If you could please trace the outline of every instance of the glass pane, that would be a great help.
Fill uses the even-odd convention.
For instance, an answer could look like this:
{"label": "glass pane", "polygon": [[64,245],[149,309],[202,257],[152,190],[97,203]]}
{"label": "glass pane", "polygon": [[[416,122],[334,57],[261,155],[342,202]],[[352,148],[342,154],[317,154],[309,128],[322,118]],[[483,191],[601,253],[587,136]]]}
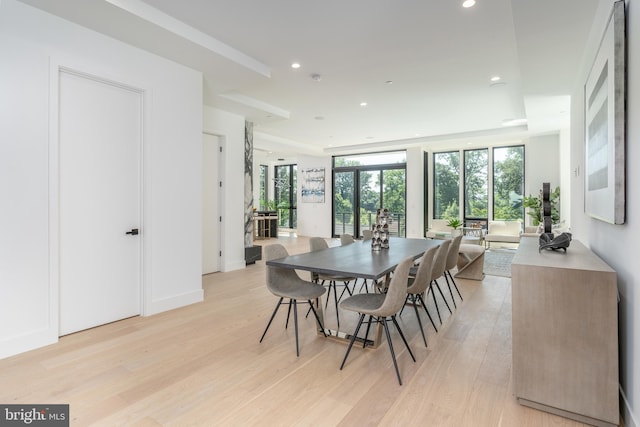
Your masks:
{"label": "glass pane", "polygon": [[259,199],[259,210],[266,210],[266,202],[268,198],[267,188],[268,170],[268,166],[264,165],[260,165],[260,176],[259,180],[260,184]]}
{"label": "glass pane", "polygon": [[357,166],[362,166],[381,165],[406,163],[406,151],[398,151],[396,152],[392,152],[376,153],[339,156],[334,157],[334,167]]}
{"label": "glass pane", "polygon": [[297,228],[297,165],[291,165],[291,172],[292,187],[293,191],[291,193],[290,205],[291,209],[290,214],[290,223],[289,228]]}
{"label": "glass pane", "polygon": [[383,207],[388,209],[390,214],[389,233],[393,236],[406,237],[406,216],[405,212],[406,208],[406,169],[383,170]]}
{"label": "glass pane", "polygon": [[459,218],[459,188],[460,166],[459,152],[447,152],[443,153],[434,153],[434,219]]}
{"label": "glass pane", "polygon": [[290,182],[290,169],[289,164],[285,166],[275,166],[275,173],[276,178],[275,187],[275,198],[278,214],[278,226],[289,228],[290,198],[291,189]]}
{"label": "glass pane", "polygon": [[487,218],[488,212],[488,149],[481,149],[477,150],[469,150],[464,152],[465,182],[464,192],[465,196],[465,207],[464,209],[465,219]]}
{"label": "glass pane", "polygon": [[277,206],[279,226],[286,228],[295,228],[297,224],[297,215],[295,214],[297,202],[295,187],[297,180],[297,165],[283,165],[275,167],[275,174],[276,178],[275,185],[275,199]]}
{"label": "glass pane", "polygon": [[377,209],[381,207],[380,205],[381,197],[380,199],[381,188],[380,183],[381,171],[360,171],[359,174],[359,203],[360,213],[359,217],[360,223],[358,237],[362,236],[362,230],[371,228],[371,224],[375,223]]}
{"label": "glass pane", "polygon": [[523,196],[524,190],[524,146],[515,146],[513,147],[502,147],[493,149],[493,189],[494,219],[501,220],[517,220],[524,222]]}
{"label": "glass pane", "polygon": [[354,176],[354,172],[336,172],[334,175],[334,198],[333,202],[334,212],[334,235],[349,234],[353,234],[354,224],[354,193],[355,187]]}

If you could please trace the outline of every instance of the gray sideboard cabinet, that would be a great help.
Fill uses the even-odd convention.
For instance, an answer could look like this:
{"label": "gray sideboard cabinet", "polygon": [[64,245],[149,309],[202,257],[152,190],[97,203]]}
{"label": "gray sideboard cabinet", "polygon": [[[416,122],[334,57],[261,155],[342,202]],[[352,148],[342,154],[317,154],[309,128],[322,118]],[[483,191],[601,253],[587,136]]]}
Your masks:
{"label": "gray sideboard cabinet", "polygon": [[515,394],[521,404],[597,426],[619,426],[618,320],[617,275],[606,263],[577,240],[573,240],[566,253],[547,251],[538,252],[538,238],[523,237],[512,263],[512,351]]}

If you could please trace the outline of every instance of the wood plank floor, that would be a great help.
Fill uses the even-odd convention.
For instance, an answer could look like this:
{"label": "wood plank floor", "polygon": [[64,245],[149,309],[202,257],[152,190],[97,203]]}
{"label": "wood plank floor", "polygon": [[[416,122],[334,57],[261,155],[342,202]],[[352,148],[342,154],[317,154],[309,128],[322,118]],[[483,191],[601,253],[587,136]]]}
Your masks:
{"label": "wood plank floor", "polygon": [[[354,347],[343,371],[338,370],[347,345],[316,336],[313,317],[304,318],[305,309],[300,310],[300,358],[296,357],[293,327],[284,328],[285,310],[280,311],[262,343],[258,342],[277,300],[264,285],[264,261],[243,270],[204,276],[205,302],[149,317],[135,317],[64,337],[56,344],[0,361],[0,403],[69,403],[72,425],[137,426],[527,426],[577,426],[583,424],[518,405],[513,394],[511,367],[511,306],[510,279],[488,276],[483,281],[457,280],[464,299],[452,315],[442,306],[443,324],[437,334],[430,324],[426,327],[429,348],[423,345],[413,310],[405,310],[400,322],[418,361],[413,364],[396,332],[391,332],[404,385],[399,387],[386,343],[374,350]],[[283,243],[291,253],[307,252],[308,238],[282,237],[257,244]],[[341,312],[341,327],[351,331],[357,315]],[[330,303],[325,317],[329,323],[336,315]],[[429,309],[436,319],[434,306]]]}

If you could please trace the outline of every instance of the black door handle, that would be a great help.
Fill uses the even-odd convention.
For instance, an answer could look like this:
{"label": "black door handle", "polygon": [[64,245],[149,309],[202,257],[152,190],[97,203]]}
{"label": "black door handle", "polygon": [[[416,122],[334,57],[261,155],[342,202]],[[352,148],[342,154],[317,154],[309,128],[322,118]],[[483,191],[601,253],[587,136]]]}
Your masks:
{"label": "black door handle", "polygon": [[130,229],[132,230],[125,233],[128,235],[138,235],[139,233],[139,229],[135,228],[134,229]]}

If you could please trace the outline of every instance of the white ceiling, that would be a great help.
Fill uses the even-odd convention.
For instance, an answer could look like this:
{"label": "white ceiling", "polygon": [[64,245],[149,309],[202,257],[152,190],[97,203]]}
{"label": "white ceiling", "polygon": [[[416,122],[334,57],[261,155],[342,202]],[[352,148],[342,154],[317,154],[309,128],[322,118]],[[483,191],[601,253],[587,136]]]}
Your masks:
{"label": "white ceiling", "polygon": [[[26,3],[201,71],[204,77],[204,104],[245,115],[254,125],[256,147],[266,150],[278,150],[273,156],[283,156],[295,152],[315,154],[373,150],[382,147],[460,143],[480,139],[513,140],[566,127],[569,119],[569,95],[577,87],[576,77],[583,60],[583,50],[599,0],[478,0],[474,8],[462,9],[462,0],[327,0],[316,2],[303,0],[140,0],[21,0]],[[504,127],[503,120],[527,118],[526,126]],[[490,77],[501,76],[501,83],[491,85]],[[289,66],[296,60],[303,66],[295,71]]]}

